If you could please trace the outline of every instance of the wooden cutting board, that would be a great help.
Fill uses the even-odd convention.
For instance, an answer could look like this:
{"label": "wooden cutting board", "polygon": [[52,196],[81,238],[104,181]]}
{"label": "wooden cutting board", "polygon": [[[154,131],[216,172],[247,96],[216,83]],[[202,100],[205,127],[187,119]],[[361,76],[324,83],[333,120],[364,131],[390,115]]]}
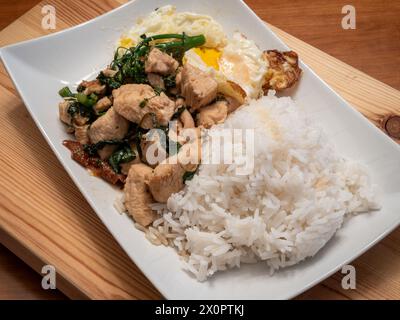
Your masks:
{"label": "wooden cutting board", "polygon": [[[44,264],[53,264],[57,271],[57,288],[72,298],[111,299],[125,298],[144,299],[163,298],[160,294],[126,255],[106,229],[80,193],[55,157],[26,110],[5,70],[1,64],[0,76],[0,241],[39,273]],[[400,114],[400,92],[378,81],[276,28],[270,27],[323,79],[348,101],[353,106],[380,128],[389,128],[393,135],[399,134],[400,124],[395,116]],[[400,299],[400,228],[392,233],[353,263],[357,271],[357,289],[345,291],[341,287],[342,276],[339,272],[300,297],[325,298],[371,299],[382,298]],[[41,9],[44,4],[54,5],[57,9],[57,31],[91,19],[122,4],[125,0],[89,1],[72,0],[68,1],[52,0],[39,4],[0,33],[0,46],[38,37],[51,32],[41,29]]]}

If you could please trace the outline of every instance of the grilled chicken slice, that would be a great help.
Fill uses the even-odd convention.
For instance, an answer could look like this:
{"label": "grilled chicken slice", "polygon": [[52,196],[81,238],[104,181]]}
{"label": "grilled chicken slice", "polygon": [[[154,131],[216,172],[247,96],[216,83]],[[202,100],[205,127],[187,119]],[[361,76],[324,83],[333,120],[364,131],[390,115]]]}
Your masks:
{"label": "grilled chicken slice", "polygon": [[212,102],[216,98],[217,94],[218,84],[216,80],[210,75],[191,65],[187,63],[182,69],[177,77],[177,83],[180,87],[181,94],[185,99],[187,105],[191,107],[191,111],[196,110]]}
{"label": "grilled chicken slice", "polygon": [[125,118],[135,123],[140,124],[143,118],[147,114],[153,114],[158,125],[162,125],[166,126],[173,115],[175,111],[175,103],[170,99],[163,92],[159,95],[156,94],[151,86],[144,84],[128,84],[120,87],[120,88],[113,91],[114,102],[113,106],[117,112]]}
{"label": "grilled chicken slice", "polygon": [[228,104],[225,100],[221,100],[214,103],[205,107],[201,108],[197,116],[197,126],[201,126],[207,129],[211,128],[213,125],[223,123],[227,117],[228,113]]}
{"label": "grilled chicken slice", "polygon": [[163,52],[156,48],[153,48],[150,52],[145,63],[145,73],[156,73],[162,75],[169,75],[175,72],[180,64],[176,60],[166,53]]}
{"label": "grilled chicken slice", "polygon": [[135,164],[130,167],[124,188],[125,200],[125,206],[130,216],[139,224],[144,227],[149,225],[157,218],[157,214],[150,208],[150,204],[154,202],[154,201],[151,195],[148,191],[147,183],[152,174],[153,169],[141,163],[139,164]]}
{"label": "grilled chicken slice", "polygon": [[292,87],[299,79],[302,71],[298,64],[298,55],[293,51],[281,52],[277,50],[268,50],[264,52],[264,58],[269,62],[269,68],[266,75],[265,79],[265,83],[263,87],[264,92],[267,93],[269,89],[280,91]]}

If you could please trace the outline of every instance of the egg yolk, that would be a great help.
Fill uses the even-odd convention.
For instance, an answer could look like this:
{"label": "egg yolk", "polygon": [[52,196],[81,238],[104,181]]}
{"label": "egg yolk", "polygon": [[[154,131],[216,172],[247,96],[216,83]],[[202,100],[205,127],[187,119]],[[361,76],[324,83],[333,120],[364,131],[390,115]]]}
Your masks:
{"label": "egg yolk", "polygon": [[215,70],[219,70],[219,64],[218,62],[221,55],[220,51],[214,48],[202,48],[204,47],[198,48],[198,47],[193,49],[195,53],[199,56],[206,65],[215,69]]}
{"label": "egg yolk", "polygon": [[120,46],[125,48],[129,48],[133,46],[133,42],[132,39],[128,38],[121,38],[120,41]]}

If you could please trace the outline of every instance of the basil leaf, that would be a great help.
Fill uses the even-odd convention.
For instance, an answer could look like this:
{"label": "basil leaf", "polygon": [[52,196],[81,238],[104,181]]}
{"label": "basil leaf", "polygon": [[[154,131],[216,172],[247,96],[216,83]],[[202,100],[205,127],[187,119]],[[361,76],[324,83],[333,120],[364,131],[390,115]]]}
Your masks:
{"label": "basil leaf", "polygon": [[183,178],[183,182],[185,183],[187,181],[192,180],[197,171],[198,170],[191,172],[188,171],[184,173]]}
{"label": "basil leaf", "polygon": [[120,173],[120,164],[129,162],[135,159],[136,155],[127,144],[124,147],[118,150],[111,155],[108,161],[110,165],[116,173]]}

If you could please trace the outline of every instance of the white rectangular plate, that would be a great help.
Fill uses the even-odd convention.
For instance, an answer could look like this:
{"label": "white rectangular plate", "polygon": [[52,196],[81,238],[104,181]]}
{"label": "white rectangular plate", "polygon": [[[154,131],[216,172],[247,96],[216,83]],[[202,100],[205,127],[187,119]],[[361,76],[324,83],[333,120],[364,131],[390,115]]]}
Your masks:
{"label": "white rectangular plate", "polygon": [[[171,248],[157,247],[150,244],[127,216],[118,214],[112,205],[119,191],[97,178],[90,176],[85,169],[72,160],[69,151],[61,144],[68,136],[58,118],[59,89],[67,84],[73,86],[83,79],[94,74],[111,61],[115,43],[122,31],[130,28],[136,19],[167,3],[163,0],[137,0],[84,24],[50,36],[2,48],[1,57],[22,98],[33,118],[62,164],[103,222],[131,258],[167,299],[284,299],[291,298],[329,276],[344,264],[354,259],[394,229],[400,223],[400,148],[352,108],[309,69],[306,65],[302,64],[304,72],[298,87],[292,96],[314,118],[324,127],[341,153],[370,166],[373,179],[382,189],[382,210],[358,216],[350,220],[316,256],[298,265],[281,271],[270,277],[264,263],[243,266],[239,269],[218,273],[207,282],[201,283],[182,270],[182,265],[176,253]],[[263,49],[288,49],[277,37],[241,0],[204,0],[200,1],[170,0],[169,4],[175,5],[179,11],[190,11],[211,15],[221,23],[228,35],[238,30],[254,40]]]}

